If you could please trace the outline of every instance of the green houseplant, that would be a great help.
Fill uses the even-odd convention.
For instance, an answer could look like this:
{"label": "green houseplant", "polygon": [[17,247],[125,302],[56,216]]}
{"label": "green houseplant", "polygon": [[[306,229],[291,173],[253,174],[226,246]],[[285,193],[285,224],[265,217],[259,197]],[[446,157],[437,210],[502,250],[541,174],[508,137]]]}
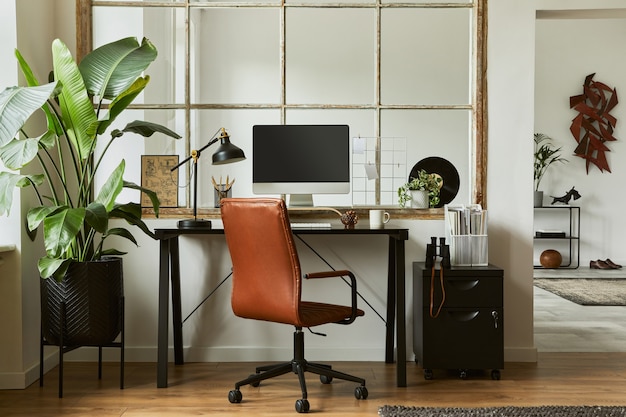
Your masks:
{"label": "green houseplant", "polygon": [[[145,38],[140,45],[135,38],[125,38],[98,48],[90,53],[77,65],[66,45],[58,39],[52,42],[53,70],[54,81],[40,85],[26,61],[17,50],[16,56],[28,86],[7,88],[0,95],[0,158],[7,168],[19,170],[36,160],[41,169],[39,174],[23,175],[9,171],[0,172],[0,215],[9,211],[12,203],[13,187],[33,187],[40,205],[29,210],[27,217],[29,231],[34,231],[42,222],[46,255],[39,260],[38,267],[42,278],[53,276],[59,281],[71,263],[99,259],[103,256],[122,254],[114,249],[104,250],[103,243],[109,236],[120,236],[136,243],[132,234],[125,228],[109,228],[109,218],[122,218],[154,237],[141,218],[141,206],[137,203],[118,204],[115,200],[124,186],[149,194],[156,216],[159,209],[159,201],[155,193],[123,180],[125,161],[121,160],[96,195],[93,188],[93,182],[102,160],[111,143],[128,133],[135,133],[147,137],[159,132],[178,139],[178,134],[163,126],[145,121],[134,121],[122,128],[109,130],[116,119],[144,89],[150,78],[141,74],[157,56],[157,49]],[[24,126],[31,116],[39,110],[45,114],[47,127],[44,132],[33,135]],[[108,140],[101,155],[95,154],[97,140]]]}
{"label": "green houseplant", "polygon": [[534,198],[534,207],[541,207],[543,200],[543,192],[538,190],[540,183],[548,169],[551,165],[557,162],[569,162],[564,158],[560,156],[561,148],[555,148],[552,144],[552,138],[542,133],[534,133],[534,189],[535,193]]}
{"label": "green houseplant", "polygon": [[[52,42],[52,82],[40,84],[21,53],[16,50],[16,56],[27,83],[26,87],[8,87],[0,93],[0,158],[7,170],[0,172],[0,216],[11,209],[14,187],[32,187],[39,203],[27,212],[27,228],[31,233],[43,225],[43,240],[46,254],[38,260],[39,275],[44,278],[41,282],[42,343],[63,346],[102,346],[113,342],[123,327],[123,295],[121,251],[104,247],[104,240],[116,236],[138,243],[126,227],[109,227],[109,219],[124,219],[154,238],[154,234],[141,219],[140,203],[117,203],[116,199],[124,187],[141,191],[149,195],[155,214],[159,214],[159,200],[156,193],[124,180],[125,162],[122,158],[99,190],[94,190],[94,179],[112,142],[132,132],[148,138],[157,132],[175,138],[181,137],[164,126],[144,121],[135,121],[117,129],[113,123],[145,88],[150,78],[142,72],[156,59],[157,50],[149,40],[143,39],[140,45],[135,38],[125,38],[99,47],[87,55],[78,65],[65,44],[57,39]],[[45,116],[46,125],[42,132],[32,134],[28,120],[39,111]],[[96,142],[104,141],[103,151],[96,153]],[[17,173],[28,165],[28,174]]]}
{"label": "green houseplant", "polygon": [[435,174],[431,174],[422,169],[418,172],[418,176],[414,178],[410,178],[410,181],[399,187],[398,192],[399,203],[401,207],[405,207],[408,202],[414,200],[411,191],[426,191],[428,194],[428,207],[435,207],[438,203],[439,205],[440,197],[439,197],[442,184],[442,178]]}

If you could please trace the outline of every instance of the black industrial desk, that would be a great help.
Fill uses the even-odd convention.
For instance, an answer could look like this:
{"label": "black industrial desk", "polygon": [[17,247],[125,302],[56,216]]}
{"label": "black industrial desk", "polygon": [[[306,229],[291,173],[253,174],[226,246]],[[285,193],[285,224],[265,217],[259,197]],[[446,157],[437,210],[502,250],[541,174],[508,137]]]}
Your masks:
{"label": "black industrial desk", "polygon": [[[354,229],[330,228],[292,229],[295,235],[331,235],[335,236],[356,235],[385,235],[389,236],[388,255],[388,276],[385,359],[387,363],[394,363],[394,327],[397,327],[396,340],[397,386],[406,387],[406,334],[405,311],[405,250],[404,241],[408,239],[408,229],[394,228],[387,224],[385,229],[371,229],[358,226]],[[182,235],[217,235],[224,234],[223,229],[192,229],[162,228],[154,230],[160,243],[159,278],[157,369],[157,387],[163,388],[168,386],[168,341],[169,285],[171,281],[172,316],[175,364],[184,364],[183,353],[179,243],[178,238]]]}

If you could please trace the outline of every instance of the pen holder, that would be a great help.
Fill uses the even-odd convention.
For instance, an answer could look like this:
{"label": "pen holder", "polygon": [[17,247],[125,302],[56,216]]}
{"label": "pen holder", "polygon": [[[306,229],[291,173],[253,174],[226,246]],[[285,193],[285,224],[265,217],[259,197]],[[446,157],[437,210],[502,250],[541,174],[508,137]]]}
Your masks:
{"label": "pen holder", "polygon": [[220,202],[222,198],[232,197],[232,186],[229,186],[225,184],[217,184],[214,188],[214,205],[215,209],[220,207]]}

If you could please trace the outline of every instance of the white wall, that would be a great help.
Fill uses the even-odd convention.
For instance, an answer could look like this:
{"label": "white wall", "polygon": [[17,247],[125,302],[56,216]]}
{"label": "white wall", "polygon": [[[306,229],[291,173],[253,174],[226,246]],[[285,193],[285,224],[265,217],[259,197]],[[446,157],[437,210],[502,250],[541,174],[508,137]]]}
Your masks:
{"label": "white wall", "polygon": [[[581,11],[574,13],[552,13],[537,20],[535,104],[535,131],[545,133],[552,137],[556,146],[562,147],[564,156],[569,162],[551,167],[540,185],[547,195],[561,196],[574,185],[583,198],[570,203],[581,207],[581,252],[580,259],[582,266],[588,266],[590,260],[611,258],[614,262],[626,262],[626,254],[623,250],[623,234],[626,229],[626,219],[617,208],[626,203],[626,197],[622,191],[624,181],[626,177],[626,103],[621,95],[626,89],[626,56],[623,51],[626,40],[626,10],[603,13]],[[577,143],[569,130],[571,123],[577,112],[569,107],[569,97],[581,94],[585,77],[593,72],[595,81],[604,83],[617,90],[618,97],[621,101],[611,113],[618,121],[613,135],[619,140],[606,144],[611,151],[606,154],[611,172],[602,172],[593,164],[587,174],[584,159],[573,155]],[[550,240],[552,246],[536,245],[534,258],[536,263],[541,250],[551,247],[564,253],[568,252],[567,247]],[[545,197],[545,204],[549,205],[552,199]]]}
{"label": "white wall", "polygon": [[[14,317],[16,320],[1,320],[0,325],[0,334],[3,340],[0,344],[0,388],[8,388],[24,384],[21,376],[22,366],[22,334],[21,303],[0,302],[0,317]],[[19,193],[15,191],[14,196],[16,202],[14,208],[9,216],[0,217],[0,244],[14,244],[17,248],[15,252],[0,253],[0,293],[4,299],[13,300],[21,299],[21,282],[20,254],[21,250],[20,237],[20,214]],[[0,43],[0,56],[9,57],[13,55],[13,50],[16,44],[17,34],[15,20],[15,2],[4,5],[5,10],[0,16],[0,38],[6,41]],[[0,69],[0,85],[17,84],[17,65],[2,65]],[[16,340],[20,343],[9,343],[4,341]]]}

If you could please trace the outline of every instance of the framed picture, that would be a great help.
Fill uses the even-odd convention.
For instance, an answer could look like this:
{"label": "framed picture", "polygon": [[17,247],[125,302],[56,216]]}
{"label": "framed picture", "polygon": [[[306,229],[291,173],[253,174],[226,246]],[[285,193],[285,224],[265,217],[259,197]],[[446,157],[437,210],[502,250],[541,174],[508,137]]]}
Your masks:
{"label": "framed picture", "polygon": [[[179,160],[179,155],[141,155],[141,186],[156,192],[160,201],[160,207],[178,207],[178,169],[172,172],[171,168],[177,165]],[[144,192],[141,196],[141,207],[153,207],[149,198]]]}

